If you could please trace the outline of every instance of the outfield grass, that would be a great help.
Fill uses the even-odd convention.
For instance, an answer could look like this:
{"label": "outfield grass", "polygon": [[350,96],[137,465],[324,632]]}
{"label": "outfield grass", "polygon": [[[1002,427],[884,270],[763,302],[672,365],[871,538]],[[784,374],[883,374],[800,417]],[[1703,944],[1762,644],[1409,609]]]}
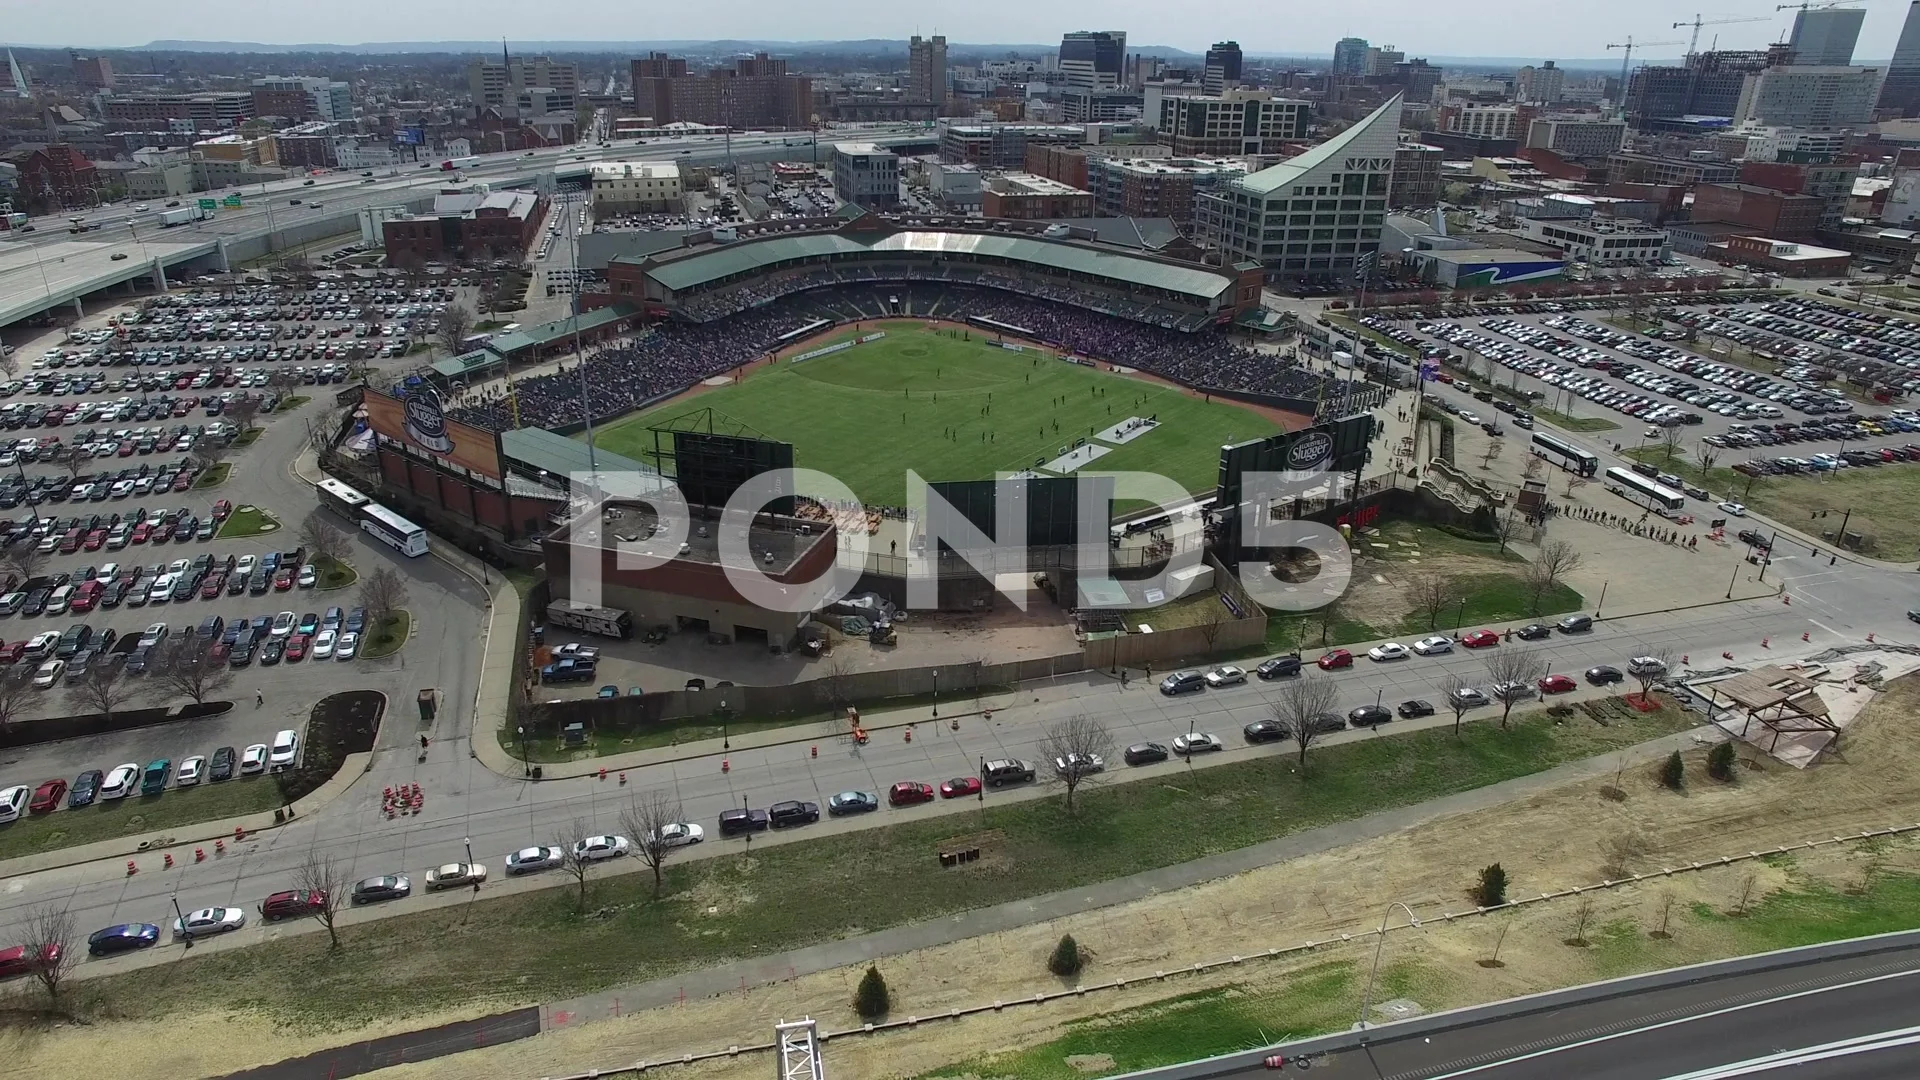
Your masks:
{"label": "outfield grass", "polygon": [[654,450],[653,425],[700,409],[715,409],[715,430],[769,437],[794,444],[796,465],[836,476],[863,500],[886,505],[906,504],[905,471],[911,469],[929,481],[983,479],[1050,461],[1074,441],[1132,417],[1158,416],[1160,427],[1098,459],[1090,468],[1100,471],[1140,471],[1166,474],[1188,492],[1211,490],[1217,480],[1220,445],[1264,437],[1280,430],[1275,423],[1242,406],[1193,398],[1181,390],[1024,352],[1009,352],[978,336],[963,341],[913,322],[889,324],[885,339],[808,361],[758,366],[739,383],[673,402],[598,430],[596,445],[637,458]]}
{"label": "outfield grass", "polygon": [[[1057,798],[1014,802],[987,800],[977,811],[915,820],[861,832],[745,851],[729,843],[724,856],[668,866],[666,898],[652,900],[650,873],[592,874],[587,919],[575,915],[572,883],[555,874],[546,890],[477,901],[460,909],[457,931],[449,932],[449,910],[424,911],[345,928],[341,951],[330,954],[324,932],[205,955],[93,982],[104,1009],[126,1019],[153,1019],[181,1010],[244,1009],[304,1028],[347,1029],[372,1021],[390,1022],[479,1000],[551,1000],[1006,902],[1185,862],[1324,825],[1542,771],[1685,729],[1694,719],[1671,709],[1613,717],[1604,727],[1579,714],[1563,723],[1539,711],[1523,714],[1504,732],[1487,716],[1453,736],[1445,726],[1314,749],[1305,775],[1294,770],[1292,754],[1267,755],[1198,770],[1174,764],[1120,772],[1131,781],[1079,792],[1079,814],[1068,816]],[[973,871],[943,870],[935,856],[963,841],[983,847],[983,859]]]}

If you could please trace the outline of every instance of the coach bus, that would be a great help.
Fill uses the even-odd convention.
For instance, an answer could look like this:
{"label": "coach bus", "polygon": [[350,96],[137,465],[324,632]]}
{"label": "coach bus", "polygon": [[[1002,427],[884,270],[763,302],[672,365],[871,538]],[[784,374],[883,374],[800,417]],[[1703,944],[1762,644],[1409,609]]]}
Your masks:
{"label": "coach bus", "polygon": [[428,548],[425,530],[381,505],[369,502],[360,508],[360,523],[362,530],[411,558],[427,554]]}
{"label": "coach bus", "polygon": [[1682,494],[1628,470],[1616,467],[1607,469],[1604,480],[1608,489],[1636,504],[1665,516],[1673,516],[1685,508],[1685,500]]}
{"label": "coach bus", "polygon": [[334,478],[328,477],[314,484],[320,503],[354,522],[359,522],[361,509],[371,503],[371,499],[352,487]]}
{"label": "coach bus", "polygon": [[1579,476],[1590,477],[1597,473],[1599,462],[1596,456],[1549,434],[1537,433],[1532,436],[1531,447],[1533,453]]}

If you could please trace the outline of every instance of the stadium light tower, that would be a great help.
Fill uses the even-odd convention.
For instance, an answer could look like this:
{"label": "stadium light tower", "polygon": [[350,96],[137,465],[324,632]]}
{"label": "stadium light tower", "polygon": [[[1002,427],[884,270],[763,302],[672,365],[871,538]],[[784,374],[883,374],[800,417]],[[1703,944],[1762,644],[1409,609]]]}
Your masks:
{"label": "stadium light tower", "polygon": [[778,1047],[777,1080],[825,1080],[825,1072],[818,1053],[819,1046],[815,1023],[810,1017],[796,1022],[780,1022],[775,1025]]}

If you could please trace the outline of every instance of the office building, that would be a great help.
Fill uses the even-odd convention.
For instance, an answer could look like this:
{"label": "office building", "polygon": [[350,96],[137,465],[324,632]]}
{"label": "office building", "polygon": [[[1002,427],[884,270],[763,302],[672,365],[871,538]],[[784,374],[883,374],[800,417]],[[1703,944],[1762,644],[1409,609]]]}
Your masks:
{"label": "office building", "polygon": [[1203,93],[1217,95],[1240,82],[1243,64],[1243,55],[1240,47],[1236,41],[1214,43],[1205,54],[1201,80]]}
{"label": "office building", "polygon": [[1381,47],[1368,47],[1363,73],[1370,78],[1376,78],[1388,74],[1396,64],[1404,62],[1406,54],[1392,45]]}
{"label": "office building", "polygon": [[976,166],[961,164],[950,164],[936,161],[927,165],[928,192],[942,208],[951,212],[964,213],[981,209],[984,198],[982,174]]}
{"label": "office building", "polygon": [[1591,114],[1578,116],[1544,117],[1534,119],[1529,123],[1522,146],[1550,150],[1564,158],[1604,158],[1624,148],[1628,132],[1626,121],[1616,118],[1605,118]]}
{"label": "office building", "polygon": [[1108,123],[1137,118],[1143,106],[1143,96],[1140,92],[1121,89],[1101,91],[1068,89],[1060,93],[1060,120],[1069,124]]}
{"label": "office building", "polygon": [[[530,90],[545,91],[539,97],[546,111],[573,113],[577,107],[580,86],[577,64],[554,61],[544,56],[511,58],[504,54],[501,62],[474,59],[468,66],[469,91],[476,110],[495,109],[506,115],[516,115],[523,110],[523,97]],[[530,106],[523,111],[538,114]]]}
{"label": "office building", "polygon": [[1910,4],[1884,80],[1878,102],[1878,111],[1900,117],[1920,116],[1920,0],[1914,0]]}
{"label": "office building", "polygon": [[890,209],[899,203],[899,182],[898,159],[894,153],[871,142],[843,142],[832,146],[832,172],[834,191],[840,200],[875,210]]}
{"label": "office building", "polygon": [[254,115],[252,94],[244,92],[214,92],[191,94],[161,94],[114,97],[103,103],[105,119],[125,121],[179,120],[192,122],[197,130],[227,128]]}
{"label": "office building", "polygon": [[1509,140],[1517,138],[1518,107],[1513,105],[1488,105],[1469,101],[1442,106],[1439,113],[1440,127],[1445,131],[1478,138],[1497,140]]}
{"label": "office building", "polygon": [[1733,118],[1736,126],[1746,124],[1809,129],[1819,131],[1861,127],[1872,122],[1881,79],[1879,69],[1867,67],[1811,67],[1794,65],[1769,68],[1746,76]]}
{"label": "office building", "polygon": [[1089,154],[1085,149],[1042,143],[1027,146],[1024,165],[1024,171],[1049,178],[1082,190],[1091,190],[1089,176]]}
{"label": "office building", "polygon": [[1366,75],[1367,51],[1370,43],[1364,38],[1346,37],[1337,42],[1333,51],[1333,57],[1330,73],[1335,76],[1346,76],[1357,77]]}
{"label": "office building", "polygon": [[1850,66],[1866,12],[1861,9],[1804,7],[1796,13],[1789,42],[1794,54],[1794,64],[1813,66]]}
{"label": "office building", "polygon": [[529,192],[506,191],[487,193],[439,194],[431,210],[424,214],[388,217],[380,224],[390,266],[417,266],[429,262],[510,258],[518,261],[532,244],[546,215],[548,200]]}
{"label": "office building", "polygon": [[1206,245],[1217,250],[1228,263],[1247,260],[1260,262],[1270,273],[1297,279],[1345,279],[1351,277],[1360,255],[1378,249],[1397,144],[1401,102],[1398,95],[1333,138],[1293,158],[1196,196],[1195,227]]}
{"label": "office building", "polygon": [[1848,203],[1852,196],[1854,181],[1859,174],[1856,166],[1838,161],[1830,156],[1817,156],[1799,160],[1749,160],[1738,166],[1738,182],[1785,193],[1810,196],[1820,200],[1822,204],[1819,226],[1821,230],[1838,230],[1848,213]]}
{"label": "office building", "polygon": [[1792,194],[1747,184],[1708,184],[1696,186],[1692,217],[1694,223],[1725,223],[1765,235],[1787,240],[1811,240],[1819,229],[1824,206],[1822,200],[1810,195]]}
{"label": "office building", "polygon": [[1047,178],[1027,173],[1009,173],[984,179],[982,215],[990,219],[1036,220],[1091,217],[1095,214],[1093,194]]}
{"label": "office building", "polygon": [[1441,148],[1417,143],[1402,143],[1396,149],[1388,199],[1389,209],[1424,209],[1438,205],[1443,190],[1441,165],[1445,155]]}
{"label": "office building", "polygon": [[345,123],[354,119],[350,85],[345,82],[313,77],[268,76],[252,80],[254,116],[282,116],[297,121],[320,120],[332,123]]}
{"label": "office building", "polygon": [[1092,91],[1118,89],[1123,83],[1126,36],[1125,31],[1077,31],[1064,34],[1059,52],[1059,66],[1067,88]]}
{"label": "office building", "polygon": [[1777,50],[1709,51],[1688,56],[1682,65],[1646,65],[1632,72],[1626,94],[1626,108],[1630,122],[1641,131],[1658,129],[1660,121],[1684,117],[1733,117],[1737,112],[1747,76],[1767,69],[1770,65],[1787,59],[1787,48],[1783,43]]}
{"label": "office building", "polygon": [[1522,66],[1516,74],[1514,97],[1517,101],[1534,103],[1551,104],[1559,102],[1564,96],[1564,70],[1558,68],[1551,59],[1538,66]]}
{"label": "office building", "polygon": [[1671,255],[1670,241],[1666,232],[1634,220],[1610,218],[1572,219],[1541,219],[1519,218],[1520,234],[1522,238],[1554,247],[1571,259],[1602,265],[1648,264],[1661,262]]}
{"label": "office building", "polygon": [[1085,141],[1085,129],[1077,126],[1027,124],[985,124],[981,125],[947,125],[941,135],[940,153],[943,161],[956,164],[971,164],[984,169],[1023,169],[1030,144],[1080,147]]}
{"label": "office building", "polygon": [[908,93],[911,100],[917,102],[927,102],[943,107],[949,99],[949,84],[947,68],[947,44],[945,36],[937,35],[924,39],[915,34],[909,41],[909,74]]}
{"label": "office building", "polygon": [[671,161],[648,161],[644,162],[597,162],[590,165],[592,211],[596,220],[629,214],[648,213],[677,213],[684,210],[682,178],[678,163]]}
{"label": "office building", "polygon": [[1646,184],[1687,188],[1699,183],[1724,183],[1737,181],[1739,169],[1728,163],[1710,159],[1682,158],[1622,152],[1610,155],[1608,161],[1608,179],[1610,184]]}
{"label": "office building", "polygon": [[1181,78],[1148,79],[1141,84],[1142,104],[1141,123],[1150,129],[1158,129],[1164,101],[1170,98],[1204,95],[1204,90],[1200,82]]}
{"label": "office building", "polygon": [[337,168],[338,160],[334,150],[334,137],[332,125],[324,121],[313,121],[308,123],[289,127],[274,133],[275,159],[281,165],[292,168]]}
{"label": "office building", "polygon": [[736,59],[732,68],[715,68],[699,74],[690,73],[686,60],[658,53],[631,62],[636,112],[652,118],[656,126],[678,123],[698,123],[741,130],[751,128],[801,128],[811,121],[813,97],[810,78],[788,74],[785,61],[761,53]]}
{"label": "office building", "polygon": [[115,84],[114,74],[110,61],[104,57],[86,57],[75,54],[72,58],[72,70],[77,83],[84,90],[112,89]]}
{"label": "office building", "polygon": [[1242,160],[1184,158],[1134,159],[1095,156],[1087,160],[1088,187],[1091,191],[1095,211],[1101,216],[1144,218],[1169,218],[1184,232],[1194,223],[1195,197],[1247,174]]}
{"label": "office building", "polygon": [[1310,102],[1275,98],[1265,91],[1235,89],[1216,96],[1162,97],[1156,125],[1161,141],[1170,144],[1174,157],[1275,154],[1282,152],[1282,143],[1306,139],[1312,112]]}

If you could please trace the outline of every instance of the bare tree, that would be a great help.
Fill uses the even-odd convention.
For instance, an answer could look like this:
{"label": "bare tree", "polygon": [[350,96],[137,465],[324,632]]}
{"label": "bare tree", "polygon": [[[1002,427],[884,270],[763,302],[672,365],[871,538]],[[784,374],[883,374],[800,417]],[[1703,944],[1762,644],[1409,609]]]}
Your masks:
{"label": "bare tree", "polygon": [[4,375],[8,380],[17,377],[20,360],[17,349],[0,352],[0,375]]}
{"label": "bare tree", "polygon": [[324,927],[329,936],[330,948],[338,950],[341,946],[337,926],[337,915],[346,901],[350,884],[347,878],[347,868],[331,854],[324,854],[316,849],[310,849],[305,860],[294,875],[296,889],[307,894],[306,915]]}
{"label": "bare tree", "polygon": [[1437,629],[1438,616],[1442,610],[1456,601],[1455,592],[1449,579],[1442,575],[1431,573],[1420,573],[1409,576],[1404,586],[1406,596],[1413,601],[1415,610],[1426,613],[1429,617],[1429,630]]}
{"label": "bare tree", "polygon": [[1534,682],[1545,673],[1545,659],[1537,650],[1525,648],[1497,648],[1486,659],[1488,674],[1495,684],[1493,696],[1502,704],[1500,723],[1504,730],[1507,726],[1512,707],[1518,701],[1535,695]]}
{"label": "bare tree", "polygon": [[1215,649],[1216,643],[1223,629],[1230,620],[1230,616],[1223,603],[1216,596],[1209,599],[1204,606],[1197,628],[1205,644],[1207,653],[1210,657]]}
{"label": "bare tree", "polygon": [[310,561],[326,560],[333,563],[342,561],[349,547],[350,541],[348,534],[327,518],[324,511],[316,510],[310,513],[303,524],[300,536],[301,545],[306,548]]}
{"label": "bare tree", "polygon": [[145,691],[145,688],[129,680],[121,666],[99,664],[91,666],[79,682],[70,691],[83,706],[101,714],[110,721],[113,715]]}
{"label": "bare tree", "polygon": [[629,836],[636,852],[653,873],[655,900],[661,896],[664,888],[664,867],[668,859],[684,842],[676,835],[686,828],[684,811],[680,802],[666,789],[654,789],[636,795],[630,805],[621,815],[622,826]]}
{"label": "bare tree", "polygon": [[27,681],[0,678],[0,732],[9,731],[15,721],[31,715],[36,694]]}
{"label": "bare tree", "polygon": [[198,461],[202,473],[209,470],[226,458],[232,451],[231,441],[204,437],[195,441],[192,458]]}
{"label": "bare tree", "polygon": [[447,351],[450,356],[460,353],[463,344],[472,331],[474,320],[472,311],[458,302],[448,304],[441,310],[435,332],[436,339]]}
{"label": "bare tree", "polygon": [[251,395],[236,398],[224,407],[224,414],[244,431],[252,429],[260,408],[260,399]]}
{"label": "bare tree", "polygon": [[551,844],[560,851],[560,866],[563,872],[575,882],[577,887],[576,914],[584,914],[586,910],[588,877],[592,862],[583,848],[577,845],[588,835],[588,825],[583,818],[574,818],[569,827],[571,835],[563,834],[555,837]]}
{"label": "bare tree", "polygon": [[1524,579],[1531,593],[1531,611],[1538,616],[1545,594],[1564,581],[1565,577],[1578,571],[1584,564],[1584,554],[1570,541],[1561,539],[1549,541],[1543,544],[1525,572]]}
{"label": "bare tree", "polygon": [[1572,498],[1577,490],[1588,485],[1592,481],[1569,472],[1565,489],[1566,498]]}
{"label": "bare tree", "polygon": [[64,982],[78,958],[72,948],[75,934],[75,918],[66,907],[53,903],[47,903],[28,910],[20,937],[34,977],[46,992],[50,1001],[57,1005]]}
{"label": "bare tree", "polygon": [[1497,515],[1494,520],[1494,533],[1499,542],[1498,552],[1504,554],[1511,543],[1528,534],[1532,527],[1509,507],[1506,513]]}
{"label": "bare tree", "polygon": [[233,672],[229,665],[209,659],[210,642],[203,642],[194,635],[185,633],[170,639],[154,665],[150,667],[147,680],[148,691],[159,698],[186,697],[197,705],[228,687],[233,682]]}
{"label": "bare tree", "polygon": [[405,579],[390,567],[382,566],[363,577],[358,595],[360,605],[366,608],[369,620],[369,630],[386,624],[409,600]]}
{"label": "bare tree", "polygon": [[20,575],[23,580],[38,576],[49,558],[48,554],[40,551],[33,542],[23,541],[10,547],[6,555],[5,564],[8,569]]}
{"label": "bare tree", "polygon": [[1314,722],[1316,717],[1331,710],[1337,697],[1337,686],[1332,681],[1314,677],[1302,676],[1284,684],[1277,699],[1271,702],[1269,708],[1273,717],[1296,741],[1299,766],[1304,773],[1308,749],[1319,733]]}
{"label": "bare tree", "polygon": [[1113,739],[1107,727],[1098,720],[1081,713],[1052,722],[1045,728],[1039,750],[1043,768],[1050,769],[1053,781],[1061,786],[1065,796],[1065,808],[1069,814],[1075,813],[1075,797],[1080,787],[1089,782],[1097,782],[1113,749]]}
{"label": "bare tree", "polygon": [[275,370],[269,377],[267,385],[278,393],[283,403],[288,399],[295,395],[303,384],[301,377],[289,369],[281,368]]}
{"label": "bare tree", "polygon": [[1502,454],[1505,444],[1503,439],[1493,439],[1489,443],[1483,456],[1482,467],[1489,468],[1492,462]]}
{"label": "bare tree", "polygon": [[1465,714],[1471,706],[1462,696],[1464,692],[1473,688],[1472,682],[1458,674],[1449,674],[1443,678],[1439,687],[1446,700],[1447,705],[1454,715],[1453,734],[1459,736]]}
{"label": "bare tree", "polygon": [[1640,701],[1644,704],[1650,701],[1649,695],[1653,686],[1664,680],[1669,670],[1675,665],[1676,659],[1672,650],[1643,643],[1636,647],[1632,658],[1635,662],[1629,664],[1629,672],[1640,685]]}
{"label": "bare tree", "polygon": [[1669,425],[1662,428],[1660,436],[1660,444],[1664,452],[1664,460],[1670,462],[1682,451],[1683,433],[1681,427],[1677,425]]}
{"label": "bare tree", "polygon": [[1703,442],[1699,446],[1696,451],[1696,456],[1702,476],[1702,484],[1711,483],[1711,472],[1720,457],[1719,449]]}

